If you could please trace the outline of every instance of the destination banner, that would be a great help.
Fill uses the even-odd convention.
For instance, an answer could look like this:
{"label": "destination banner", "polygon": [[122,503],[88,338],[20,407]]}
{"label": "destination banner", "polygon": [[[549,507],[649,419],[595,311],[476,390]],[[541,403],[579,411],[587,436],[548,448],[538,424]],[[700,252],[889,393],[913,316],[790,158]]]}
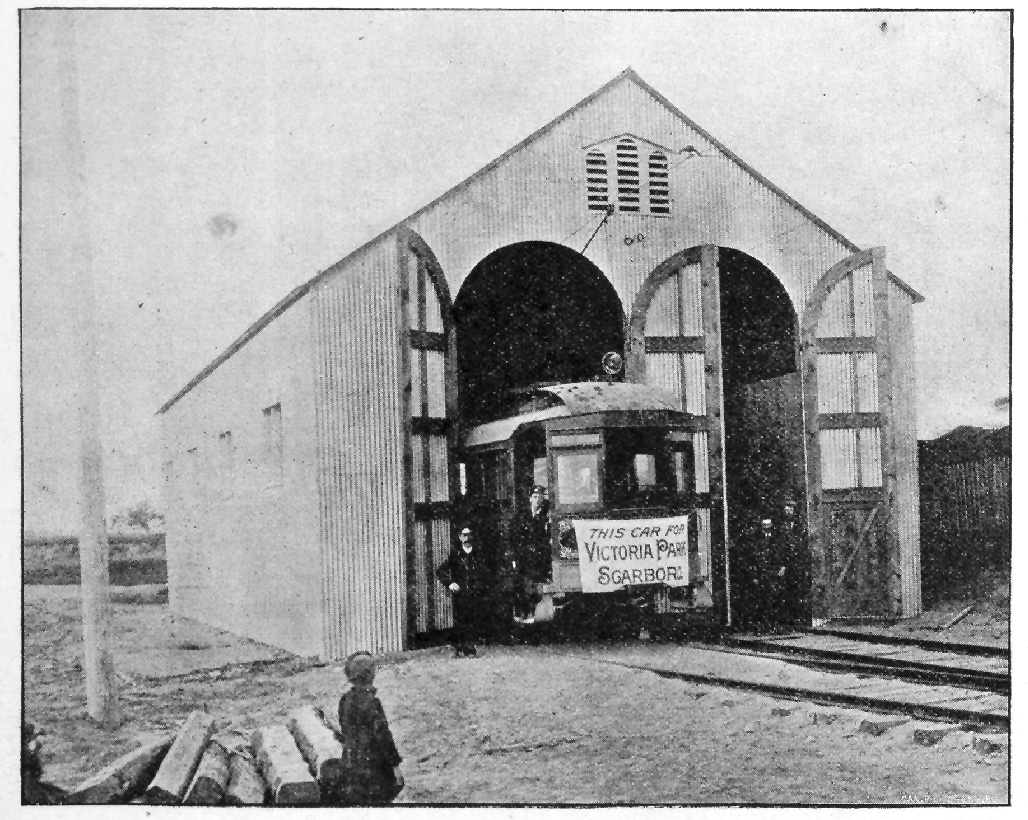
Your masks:
{"label": "destination banner", "polygon": [[623,520],[597,519],[573,520],[577,541],[583,592],[609,592],[629,586],[652,584],[683,586],[689,583],[688,525],[689,515],[675,517]]}

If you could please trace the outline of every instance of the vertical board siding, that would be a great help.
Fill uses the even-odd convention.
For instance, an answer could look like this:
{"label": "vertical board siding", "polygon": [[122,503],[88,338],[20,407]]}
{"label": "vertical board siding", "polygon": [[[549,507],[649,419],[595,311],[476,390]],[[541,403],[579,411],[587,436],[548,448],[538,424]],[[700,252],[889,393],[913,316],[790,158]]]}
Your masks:
{"label": "vertical board siding", "polygon": [[818,326],[818,335],[822,337],[850,337],[854,335],[854,326],[852,305],[853,293],[852,276],[847,276],[831,291],[825,301],[820,322]]}
{"label": "vertical board siding", "polygon": [[[449,478],[448,469],[449,461],[448,444],[445,436],[429,436],[429,459],[431,474],[431,501],[449,501]],[[449,541],[438,542],[444,546],[444,554]]]}
{"label": "vertical board siding", "polygon": [[[439,629],[449,628],[453,623],[452,601],[435,575],[435,570],[446,560],[449,548],[445,547],[436,551],[432,574],[430,582],[435,585],[434,606],[434,622]],[[450,521],[446,519],[436,519],[431,522],[434,544],[447,545],[452,544],[451,528]]]}
{"label": "vertical board siding", "polygon": [[853,429],[833,429],[819,431],[821,459],[821,474],[823,489],[841,489],[859,486],[857,466],[857,431]]}
{"label": "vertical board siding", "polygon": [[445,388],[445,358],[443,353],[438,351],[420,351],[427,356],[427,382],[428,416],[435,418],[446,418]]}
{"label": "vertical board siding", "polygon": [[680,354],[674,353],[651,353],[646,355],[646,383],[654,385],[665,389],[675,397],[678,409],[684,409],[682,405],[683,389],[681,358]]}
{"label": "vertical board siding", "polygon": [[428,590],[429,584],[432,579],[434,567],[429,566],[428,547],[429,542],[428,531],[432,522],[424,521],[416,521],[414,525],[415,559],[415,596],[417,613],[416,618],[416,629],[420,634],[429,631],[429,613]]}
{"label": "vertical board siding", "polygon": [[[429,332],[440,333],[444,332],[444,327],[440,305],[439,301],[435,293],[434,288],[427,288],[425,304],[426,310],[426,325],[424,329]],[[412,321],[416,322],[417,318],[415,315]]]}
{"label": "vertical board siding", "polygon": [[681,298],[681,335],[686,336],[699,336],[703,335],[701,273],[700,266],[697,262],[682,267],[678,275]]}
{"label": "vertical board siding", "polygon": [[915,617],[922,612],[920,513],[920,498],[916,414],[916,385],[914,334],[911,297],[891,282],[889,292],[891,333],[894,347],[892,382],[894,399],[896,487],[903,617]]}
{"label": "vertical board siding", "polygon": [[319,443],[325,455],[323,504],[324,515],[322,547],[325,567],[326,655],[337,659],[359,649],[377,653],[402,650],[405,627],[406,570],[404,548],[403,432],[397,350],[398,307],[395,296],[396,265],[395,244],[384,241],[373,247],[360,259],[319,283],[314,295],[324,370],[319,388]]}
{"label": "vertical board siding", "polygon": [[414,503],[420,503],[429,501],[429,493],[428,482],[424,467],[425,459],[424,449],[426,437],[421,435],[412,435],[411,440],[412,454],[411,479],[413,498]]}
{"label": "vertical board siding", "polygon": [[709,493],[710,487],[708,433],[704,431],[692,433],[694,452],[696,493]]}
{"label": "vertical board siding", "polygon": [[872,271],[871,266],[864,266],[856,271],[851,275],[852,285],[854,335],[860,337],[870,337],[875,335],[874,308],[873,302]]}
{"label": "vertical board siding", "polygon": [[860,487],[882,487],[881,433],[880,429],[871,427],[857,430],[859,453]]}
{"label": "vertical board siding", "polygon": [[[314,357],[309,307],[301,300],[161,415],[165,446],[171,462],[167,543],[171,612],[301,655],[319,655],[322,645],[317,448],[315,444]],[[275,404],[282,406],[281,472],[272,469],[263,409]],[[230,433],[235,456],[229,464],[223,457],[224,433]]]}
{"label": "vertical board siding", "polygon": [[696,512],[697,516],[697,528],[700,572],[702,576],[709,578],[711,570],[710,564],[711,546],[710,508],[698,508]]}
{"label": "vertical board siding", "polygon": [[658,290],[651,302],[646,319],[646,335],[651,336],[678,336],[680,325],[680,305],[677,276],[671,276]]}
{"label": "vertical board siding", "polygon": [[877,412],[879,408],[877,357],[872,353],[851,354],[855,364],[855,376],[857,388],[857,397],[856,412]]}
{"label": "vertical board siding", "polygon": [[700,353],[682,354],[682,367],[684,376],[685,412],[697,415],[706,415],[707,409],[704,385],[705,372],[704,368],[705,356]]}
{"label": "vertical board siding", "polygon": [[[680,249],[710,243],[745,251],[769,267],[782,281],[799,313],[823,272],[852,251],[739,166],[634,82],[626,79],[474,179],[412,217],[407,224],[430,244],[447,276],[451,294],[456,295],[466,275],[492,251],[524,240],[551,241],[581,252],[597,227],[604,223],[586,250],[586,256],[610,278],[624,306],[629,307],[649,272]],[[593,144],[628,132],[668,150],[671,214],[667,217],[619,211],[604,221],[605,213],[588,209],[586,156]]]}
{"label": "vertical board siding", "polygon": [[847,352],[840,354],[819,354],[817,369],[818,397],[818,413],[851,413],[855,410],[853,356]]}

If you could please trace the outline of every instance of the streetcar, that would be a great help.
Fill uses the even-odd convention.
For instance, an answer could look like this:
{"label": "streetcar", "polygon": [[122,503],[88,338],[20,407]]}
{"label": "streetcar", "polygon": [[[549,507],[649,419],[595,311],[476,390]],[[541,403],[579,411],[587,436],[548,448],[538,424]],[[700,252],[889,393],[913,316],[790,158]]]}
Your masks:
{"label": "streetcar", "polygon": [[535,610],[514,616],[520,623],[544,623],[570,612],[591,611],[610,627],[610,616],[638,625],[638,616],[711,609],[709,556],[701,555],[697,524],[696,463],[690,417],[678,410],[674,397],[656,386],[611,380],[536,385],[519,391],[509,415],[467,429],[461,439],[460,479],[467,519],[484,535],[498,580],[502,576],[528,513],[533,487],[545,488],[548,504],[548,536],[532,546],[545,570],[528,581]]}

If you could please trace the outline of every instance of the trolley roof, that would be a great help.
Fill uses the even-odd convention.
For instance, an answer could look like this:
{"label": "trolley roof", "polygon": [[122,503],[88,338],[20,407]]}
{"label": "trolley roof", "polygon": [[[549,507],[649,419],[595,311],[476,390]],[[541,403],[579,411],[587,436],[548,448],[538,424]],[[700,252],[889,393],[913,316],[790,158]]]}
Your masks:
{"label": "trolley roof", "polygon": [[650,411],[659,410],[678,411],[677,402],[671,394],[657,386],[634,383],[577,382],[539,387],[535,392],[549,394],[562,403],[553,406],[486,423],[470,429],[464,439],[464,447],[475,447],[509,440],[522,425],[554,418],[587,415],[597,413],[619,411]]}

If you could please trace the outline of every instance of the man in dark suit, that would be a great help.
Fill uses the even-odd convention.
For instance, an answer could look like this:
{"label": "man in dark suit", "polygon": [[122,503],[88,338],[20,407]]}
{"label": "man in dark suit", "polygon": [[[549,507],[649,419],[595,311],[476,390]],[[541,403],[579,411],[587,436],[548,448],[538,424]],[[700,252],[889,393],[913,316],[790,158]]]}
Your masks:
{"label": "man in dark suit", "polygon": [[460,545],[452,550],[445,562],[438,567],[436,574],[451,596],[454,615],[453,637],[456,656],[476,656],[475,638],[480,625],[488,622],[488,610],[485,597],[484,567],[480,556],[474,548],[472,530],[465,526],[460,533]]}

